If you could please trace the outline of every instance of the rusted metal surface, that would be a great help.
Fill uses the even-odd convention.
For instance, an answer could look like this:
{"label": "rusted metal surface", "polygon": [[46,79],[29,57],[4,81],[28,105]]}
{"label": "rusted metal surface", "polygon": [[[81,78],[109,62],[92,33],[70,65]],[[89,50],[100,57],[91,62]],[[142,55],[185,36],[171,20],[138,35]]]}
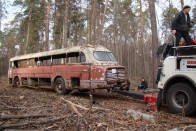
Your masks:
{"label": "rusted metal surface", "polygon": [[[15,61],[35,58],[39,57],[40,58],[46,56],[51,56],[55,54],[58,54],[72,52],[82,52],[84,53],[86,57],[86,61],[82,63],[69,63],[54,65],[52,64],[48,66],[31,66],[24,68],[10,68],[8,74],[9,78],[13,80],[12,81],[13,83],[15,77],[19,77],[21,85],[24,85],[25,82],[22,81],[23,77],[25,79],[27,78],[29,79],[38,78],[32,81],[35,81],[35,85],[39,85],[43,84],[39,81],[42,80],[46,80],[43,78],[50,78],[50,85],[52,89],[53,85],[53,84],[56,78],[61,77],[64,79],[65,83],[65,87],[70,90],[74,89],[75,88],[81,90],[104,89],[126,86],[126,81],[127,77],[126,74],[126,70],[124,66],[120,66],[116,61],[97,61],[93,55],[93,51],[101,51],[112,52],[110,51],[104,47],[100,46],[92,47],[88,47],[76,46],[78,47],[74,47],[65,49],[61,49],[50,51],[39,53],[31,54],[20,56],[15,57],[10,59],[10,63]],[[28,80],[26,83],[28,84]]]}

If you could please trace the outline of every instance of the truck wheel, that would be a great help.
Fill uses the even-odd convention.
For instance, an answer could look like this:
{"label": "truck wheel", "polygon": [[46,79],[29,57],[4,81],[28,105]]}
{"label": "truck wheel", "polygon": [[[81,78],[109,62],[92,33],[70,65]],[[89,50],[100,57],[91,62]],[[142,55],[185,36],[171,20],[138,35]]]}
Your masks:
{"label": "truck wheel", "polygon": [[64,80],[61,78],[57,78],[54,83],[54,88],[57,93],[61,95],[66,94],[68,94],[70,92],[66,89]]}
{"label": "truck wheel", "polygon": [[20,81],[18,77],[17,76],[14,80],[13,85],[13,87],[19,87],[20,83]]}
{"label": "truck wheel", "polygon": [[168,91],[166,95],[166,100],[169,107],[171,111],[177,114],[178,114],[182,113],[183,109],[183,102],[184,104],[184,111],[185,115],[189,115],[193,113],[196,109],[196,102],[195,104],[196,98],[196,93],[191,87],[191,86],[185,83],[177,83],[173,85],[168,89]]}
{"label": "truck wheel", "polygon": [[163,90],[161,89],[159,92],[158,96],[157,97],[156,103],[157,109],[157,111],[160,111],[160,109],[162,106],[162,94]]}

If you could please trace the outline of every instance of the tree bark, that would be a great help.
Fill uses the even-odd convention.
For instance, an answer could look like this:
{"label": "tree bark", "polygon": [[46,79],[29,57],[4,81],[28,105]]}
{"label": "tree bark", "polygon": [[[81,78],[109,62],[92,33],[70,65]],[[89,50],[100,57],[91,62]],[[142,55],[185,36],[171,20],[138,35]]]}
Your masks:
{"label": "tree bark", "polygon": [[[2,7],[2,1],[0,0],[0,32],[1,30],[1,22],[3,13],[2,15],[3,12],[1,11],[3,10]],[[0,44],[0,46],[1,46],[1,45]]]}
{"label": "tree bark", "polygon": [[70,1],[71,0],[66,0],[65,3],[64,17],[63,26],[63,38],[62,43],[63,41],[62,45],[62,49],[63,48],[67,47],[68,43],[68,27],[69,15]]}
{"label": "tree bark", "polygon": [[152,38],[152,43],[151,41],[152,47],[152,64],[153,62],[152,71],[153,71],[152,76],[153,81],[152,85],[154,89],[155,85],[155,77],[157,73],[156,74],[157,70],[157,66],[158,68],[157,64],[156,55],[155,57],[156,50],[158,47],[158,41],[157,26],[156,20],[155,7],[154,0],[149,0],[150,17],[151,26]]}
{"label": "tree bark", "polygon": [[98,44],[99,46],[102,42],[102,34],[104,26],[105,18],[107,8],[108,4],[108,0],[106,0],[106,3],[104,8],[104,12],[101,18],[101,25],[99,33]]}
{"label": "tree bark", "polygon": [[[143,36],[144,32],[143,34],[144,30],[145,24],[144,18],[145,20],[144,15],[142,9],[142,0],[140,0],[140,31],[139,34],[140,32],[139,46],[140,44],[139,51],[141,55],[140,56],[141,65],[140,63],[141,74],[140,75],[144,76],[145,74],[145,64],[144,59],[145,61],[144,56],[144,36],[143,38],[144,34]],[[144,67],[141,67],[142,66]]]}
{"label": "tree bark", "polygon": [[45,37],[46,41],[45,46],[45,51],[48,51],[49,49],[49,29],[50,15],[50,0],[47,0],[48,3],[47,8],[46,21],[46,29],[45,34],[46,32]]}
{"label": "tree bark", "polygon": [[32,9],[30,9],[29,14],[28,25],[27,30],[26,41],[25,54],[29,53],[28,52],[29,40],[30,27],[31,19],[31,15]]}
{"label": "tree bark", "polygon": [[184,4],[184,0],[181,0],[181,7],[183,10]]}

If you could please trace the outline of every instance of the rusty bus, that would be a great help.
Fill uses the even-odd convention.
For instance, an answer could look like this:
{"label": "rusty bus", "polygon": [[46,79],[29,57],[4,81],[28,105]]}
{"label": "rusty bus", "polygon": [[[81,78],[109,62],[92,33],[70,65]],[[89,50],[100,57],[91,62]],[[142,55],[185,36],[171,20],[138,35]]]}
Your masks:
{"label": "rusty bus", "polygon": [[8,75],[9,83],[14,87],[25,86],[29,87],[50,88],[54,89],[58,94],[66,94],[75,89],[82,91],[88,91],[98,89],[106,89],[111,90],[115,88],[128,89],[127,82],[126,70],[124,66],[119,65],[115,59],[111,51],[106,48],[102,46],[93,46],[90,45],[86,46],[78,46],[60,49],[42,52],[24,55],[14,57],[9,60],[9,66]]}

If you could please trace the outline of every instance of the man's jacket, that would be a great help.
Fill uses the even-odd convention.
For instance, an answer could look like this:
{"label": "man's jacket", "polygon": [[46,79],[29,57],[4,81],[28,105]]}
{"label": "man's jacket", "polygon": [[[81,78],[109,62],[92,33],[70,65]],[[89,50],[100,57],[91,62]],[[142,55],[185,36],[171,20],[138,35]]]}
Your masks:
{"label": "man's jacket", "polygon": [[148,84],[146,80],[145,80],[141,82],[141,85],[147,88],[148,88]]}
{"label": "man's jacket", "polygon": [[171,25],[172,30],[173,30],[188,31],[190,27],[190,17],[188,13],[187,16],[187,22],[186,20],[185,13],[184,15],[183,11],[181,11],[177,14],[176,14],[172,22],[172,27]]}

